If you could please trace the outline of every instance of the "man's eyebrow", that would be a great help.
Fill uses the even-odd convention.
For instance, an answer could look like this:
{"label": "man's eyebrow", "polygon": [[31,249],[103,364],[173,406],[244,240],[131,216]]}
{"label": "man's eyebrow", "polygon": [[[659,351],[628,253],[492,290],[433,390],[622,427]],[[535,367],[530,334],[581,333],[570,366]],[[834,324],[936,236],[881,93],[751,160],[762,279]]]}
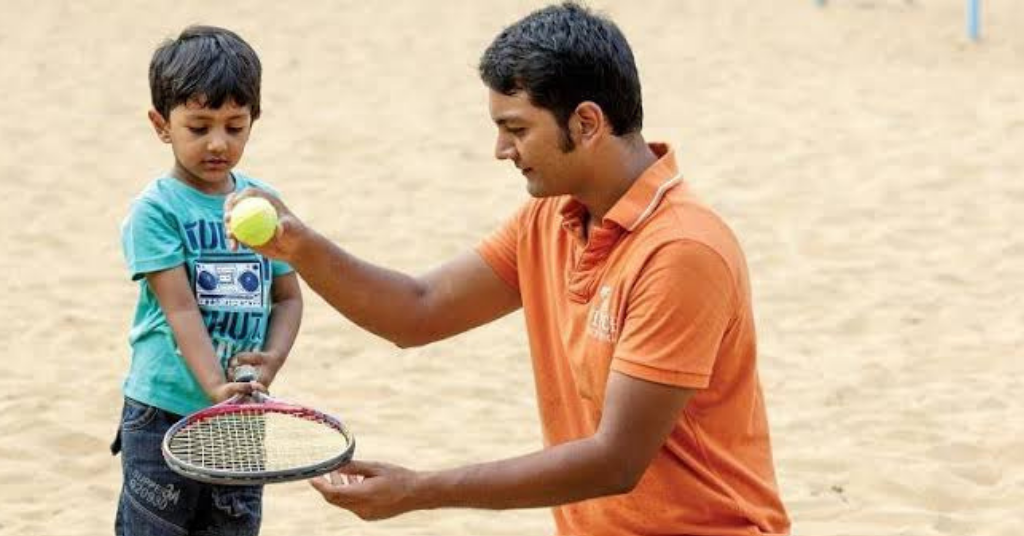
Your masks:
{"label": "man's eyebrow", "polygon": [[505,116],[501,116],[494,119],[494,123],[499,126],[505,126],[509,123],[519,121],[522,119],[514,115],[507,115]]}

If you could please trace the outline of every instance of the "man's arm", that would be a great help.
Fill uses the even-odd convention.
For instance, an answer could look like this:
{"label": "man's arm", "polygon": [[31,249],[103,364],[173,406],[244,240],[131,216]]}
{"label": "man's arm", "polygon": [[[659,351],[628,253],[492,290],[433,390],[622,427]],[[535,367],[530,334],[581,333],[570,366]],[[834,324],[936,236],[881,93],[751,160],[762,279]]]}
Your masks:
{"label": "man's arm", "polygon": [[310,287],[342,314],[360,326],[403,347],[418,346],[446,338],[501,317],[520,307],[519,295],[496,275],[476,252],[466,252],[418,278],[368,263],[349,254],[320,235],[312,235],[293,265]]}
{"label": "man's arm", "polygon": [[518,293],[498,277],[476,252],[467,252],[420,277],[414,277],[368,263],[346,252],[321,235],[305,225],[276,197],[260,190],[248,189],[242,194],[228,198],[225,208],[226,215],[241,198],[255,196],[266,197],[277,208],[280,223],[275,237],[265,245],[253,248],[262,254],[287,261],[311,288],[342,314],[360,326],[402,347],[417,346],[440,340],[504,316],[522,306]]}
{"label": "man's arm", "polygon": [[[609,378],[601,424],[592,437],[563,444],[521,457],[436,472],[419,473],[393,466],[368,462],[356,462],[344,468],[329,482],[321,478],[311,483],[332,504],[352,511],[364,519],[381,519],[414,510],[448,507],[465,507],[500,509],[551,506],[630,491],[638,482],[671,431],[693,390],[648,382],[613,371]],[[356,476],[350,485],[348,475]]]}

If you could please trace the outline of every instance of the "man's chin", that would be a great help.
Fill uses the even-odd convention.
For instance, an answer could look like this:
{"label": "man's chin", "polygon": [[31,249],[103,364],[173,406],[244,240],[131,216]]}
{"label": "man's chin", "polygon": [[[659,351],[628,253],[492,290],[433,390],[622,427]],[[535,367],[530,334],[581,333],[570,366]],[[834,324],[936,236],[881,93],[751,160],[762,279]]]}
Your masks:
{"label": "man's chin", "polygon": [[529,195],[535,198],[539,198],[550,197],[550,193],[545,190],[541,185],[531,180],[527,180],[526,189]]}

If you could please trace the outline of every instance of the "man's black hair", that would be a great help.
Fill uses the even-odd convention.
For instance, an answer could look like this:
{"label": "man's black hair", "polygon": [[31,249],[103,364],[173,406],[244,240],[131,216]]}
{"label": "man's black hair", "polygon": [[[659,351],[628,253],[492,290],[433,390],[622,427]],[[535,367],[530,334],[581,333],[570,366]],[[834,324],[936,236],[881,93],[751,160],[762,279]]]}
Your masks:
{"label": "man's black hair", "polygon": [[198,98],[205,107],[218,109],[229,99],[240,106],[249,106],[252,119],[256,120],[260,114],[261,63],[255,51],[240,37],[232,31],[217,27],[196,25],[187,28],[175,39],[169,39],[160,45],[154,53],[149,68],[149,79],[153,107],[167,120],[173,108]]}
{"label": "man's black hair", "polygon": [[613,22],[574,2],[567,2],[538,10],[502,31],[485,51],[479,63],[479,73],[485,84],[495,91],[508,95],[524,90],[534,105],[551,110],[566,134],[569,119],[579,104],[588,100],[598,104],[609,119],[613,134],[620,136],[641,131],[643,115],[640,81],[631,48],[623,34]]}

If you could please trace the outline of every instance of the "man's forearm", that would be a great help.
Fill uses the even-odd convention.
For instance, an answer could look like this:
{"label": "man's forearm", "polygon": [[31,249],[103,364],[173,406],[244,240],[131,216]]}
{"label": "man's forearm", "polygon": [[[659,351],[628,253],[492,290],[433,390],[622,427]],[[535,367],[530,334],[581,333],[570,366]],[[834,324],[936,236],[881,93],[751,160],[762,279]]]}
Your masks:
{"label": "man's forearm", "polygon": [[570,503],[598,497],[628,492],[635,485],[635,481],[618,470],[613,455],[596,439],[590,438],[569,443],[516,458],[429,473],[418,473],[410,499],[413,510],[452,507],[499,509],[546,507]]}
{"label": "man's forearm", "polygon": [[358,325],[401,346],[407,346],[409,341],[416,339],[419,318],[423,317],[424,300],[426,289],[413,277],[367,263],[349,254],[318,233],[309,231],[302,239],[296,256],[289,261],[306,283],[340,313]]}

